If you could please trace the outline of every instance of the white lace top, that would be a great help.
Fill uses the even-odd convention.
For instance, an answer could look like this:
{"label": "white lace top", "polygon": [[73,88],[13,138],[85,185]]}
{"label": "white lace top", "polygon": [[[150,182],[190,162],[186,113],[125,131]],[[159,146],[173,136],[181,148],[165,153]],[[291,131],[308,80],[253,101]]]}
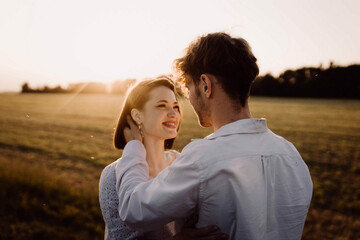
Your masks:
{"label": "white lace top", "polygon": [[[115,166],[119,159],[104,168],[101,175],[99,185],[99,195],[100,205],[102,213],[105,223],[105,240],[121,239],[121,240],[144,239],[166,239],[174,235],[175,231],[174,222],[172,222],[155,231],[147,232],[143,233],[134,230],[129,227],[123,222],[121,220],[118,213],[118,208],[119,202],[118,195],[116,191],[116,185]],[[174,150],[170,150],[165,152],[165,161],[170,164],[180,153]]]}

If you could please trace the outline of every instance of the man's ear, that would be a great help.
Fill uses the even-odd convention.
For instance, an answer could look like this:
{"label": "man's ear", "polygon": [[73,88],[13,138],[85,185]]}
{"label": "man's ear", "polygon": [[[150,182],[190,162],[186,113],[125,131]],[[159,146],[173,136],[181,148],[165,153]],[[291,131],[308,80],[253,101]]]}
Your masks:
{"label": "man's ear", "polygon": [[138,109],[134,108],[131,111],[131,116],[133,120],[134,120],[137,125],[141,124],[143,121],[141,112]]}
{"label": "man's ear", "polygon": [[200,83],[201,88],[200,88],[206,98],[210,98],[212,94],[212,81],[211,77],[207,74],[203,74],[200,76],[200,80],[201,84]]}

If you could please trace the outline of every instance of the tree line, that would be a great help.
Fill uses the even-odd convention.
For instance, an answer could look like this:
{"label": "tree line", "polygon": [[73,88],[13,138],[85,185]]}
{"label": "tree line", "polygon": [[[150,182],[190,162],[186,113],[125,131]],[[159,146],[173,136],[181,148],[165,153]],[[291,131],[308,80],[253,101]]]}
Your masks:
{"label": "tree line", "polygon": [[330,62],[330,65],[327,69],[310,67],[306,67],[295,70],[287,70],[282,73],[276,78],[269,74],[264,75],[266,76],[259,76],[252,86],[251,95],[266,96],[297,97],[326,98],[360,98],[360,65],[350,65],[345,67],[337,66]]}
{"label": "tree line", "polygon": [[96,93],[100,94],[109,93],[118,94],[122,94],[126,93],[127,89],[135,83],[137,79],[127,79],[125,80],[119,80],[115,81],[109,85],[103,83],[97,82],[84,82],[71,84],[66,88],[62,88],[61,86],[57,86],[53,88],[46,86],[39,88],[31,88],[28,83],[23,83],[21,93]]}
{"label": "tree line", "polygon": [[[360,99],[360,65],[336,66],[331,62],[327,69],[320,67],[305,67],[294,70],[286,70],[277,77],[267,74],[263,76],[259,76],[255,81],[251,90],[251,95],[262,96],[297,97],[326,98],[351,98]],[[127,89],[135,83],[136,79],[117,80],[111,84],[109,89],[107,84],[96,82],[87,82],[71,84],[65,89],[60,86],[53,88],[46,86],[35,89],[31,88],[27,82],[22,85],[21,93],[105,93],[122,94],[126,93]]]}

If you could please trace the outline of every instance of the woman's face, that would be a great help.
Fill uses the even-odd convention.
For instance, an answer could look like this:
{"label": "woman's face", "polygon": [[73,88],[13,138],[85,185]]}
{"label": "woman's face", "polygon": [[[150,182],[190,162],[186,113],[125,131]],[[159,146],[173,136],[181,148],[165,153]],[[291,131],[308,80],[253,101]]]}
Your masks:
{"label": "woman's face", "polygon": [[142,116],[142,130],[145,138],[151,136],[163,140],[174,138],[177,136],[177,130],[179,125],[180,119],[179,105],[176,99],[173,91],[168,88],[163,86],[159,86],[150,91],[149,96],[149,100],[145,103],[144,108],[140,111]]}

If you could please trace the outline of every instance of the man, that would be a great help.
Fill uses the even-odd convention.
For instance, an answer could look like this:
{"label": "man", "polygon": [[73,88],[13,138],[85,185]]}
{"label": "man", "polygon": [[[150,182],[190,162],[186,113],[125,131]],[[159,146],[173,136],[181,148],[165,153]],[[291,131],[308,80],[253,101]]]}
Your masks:
{"label": "man", "polygon": [[231,239],[301,239],[302,232],[312,196],[312,182],[307,166],[293,145],[281,137],[274,134],[267,128],[265,119],[252,119],[248,104],[250,88],[259,71],[256,61],[247,42],[240,38],[234,38],[224,33],[213,33],[199,38],[189,46],[185,55],[175,61],[177,70],[181,73],[182,79],[189,91],[189,99],[198,117],[200,125],[206,127],[213,126],[214,133],[202,139],[193,141],[184,148],[179,158],[169,167],[160,173],[155,179],[148,181],[148,170],[145,158],[146,153],[135,125],[130,121],[131,130],[127,129],[126,134],[129,141],[124,150],[122,158],[116,168],[118,190],[120,202],[119,212],[121,219],[136,228],[147,230],[154,229],[171,221],[185,218],[195,213],[198,214],[197,228],[214,224]]}

